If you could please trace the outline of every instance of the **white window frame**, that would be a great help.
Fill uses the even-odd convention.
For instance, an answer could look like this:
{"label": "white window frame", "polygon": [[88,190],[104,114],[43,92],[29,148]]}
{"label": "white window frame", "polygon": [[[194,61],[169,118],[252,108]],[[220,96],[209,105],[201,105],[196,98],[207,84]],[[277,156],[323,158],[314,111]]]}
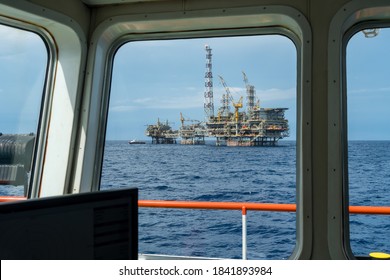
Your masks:
{"label": "white window frame", "polygon": [[87,66],[87,73],[94,73],[86,78],[86,85],[82,107],[81,126],[87,128],[81,136],[77,149],[78,153],[76,160],[77,169],[73,186],[73,192],[80,192],[98,190],[99,186],[104,148],[111,74],[114,52],[124,43],[133,40],[147,40],[220,36],[228,35],[273,34],[280,34],[289,37],[297,47],[297,166],[296,170],[297,184],[297,243],[291,258],[309,258],[311,253],[312,239],[312,231],[311,178],[312,174],[311,155],[311,49],[312,43],[310,26],[302,13],[290,7],[282,6],[257,6],[252,7],[164,13],[143,14],[124,16],[107,17],[97,28],[92,37],[90,52],[90,59]]}
{"label": "white window frame", "polygon": [[371,28],[373,23],[379,24],[385,22],[390,23],[390,5],[384,5],[384,1],[378,0],[373,0],[366,3],[363,1],[354,1],[347,4],[339,10],[332,20],[328,37],[328,66],[329,70],[328,83],[328,198],[328,242],[331,259],[354,259],[350,246],[349,237],[348,166],[348,150],[346,88],[346,59],[345,55],[348,42],[352,34],[363,28]]}
{"label": "white window frame", "polygon": [[84,31],[76,21],[69,17],[26,1],[8,1],[7,4],[0,3],[0,9],[3,16],[0,21],[12,26],[34,31],[43,37],[49,51],[48,68],[44,94],[45,98],[42,108],[39,132],[34,162],[35,168],[29,194],[31,198],[59,195],[70,192],[69,187],[72,180],[74,148],[77,132],[74,125],[78,122],[80,100],[86,59],[87,41]]}

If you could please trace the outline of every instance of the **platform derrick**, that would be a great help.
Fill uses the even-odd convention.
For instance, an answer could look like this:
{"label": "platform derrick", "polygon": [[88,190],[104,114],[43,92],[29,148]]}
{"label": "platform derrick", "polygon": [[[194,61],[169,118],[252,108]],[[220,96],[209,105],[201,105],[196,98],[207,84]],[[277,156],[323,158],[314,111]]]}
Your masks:
{"label": "platform derrick", "polygon": [[210,118],[214,118],[214,110],[213,89],[213,84],[212,63],[212,50],[209,45],[205,45],[206,57],[206,61],[205,77],[205,82],[204,103],[204,109],[206,120]]}
{"label": "platform derrick", "polygon": [[205,127],[203,122],[196,120],[186,119],[184,118],[182,113],[180,113],[181,126],[179,130],[179,135],[181,138],[181,144],[188,145],[204,145],[205,143],[205,137],[207,137],[207,131]]}
{"label": "platform derrick", "polygon": [[151,125],[147,125],[147,128],[145,132],[145,135],[152,138],[152,144],[175,144],[177,143],[176,139],[178,138],[179,134],[177,130],[173,130],[168,121],[164,123],[160,122],[159,118],[157,122],[158,123]]}

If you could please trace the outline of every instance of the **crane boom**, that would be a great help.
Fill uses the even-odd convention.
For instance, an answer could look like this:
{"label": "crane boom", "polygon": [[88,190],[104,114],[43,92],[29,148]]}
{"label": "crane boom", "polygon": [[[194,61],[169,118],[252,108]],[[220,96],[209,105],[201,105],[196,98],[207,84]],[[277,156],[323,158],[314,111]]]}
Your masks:
{"label": "crane boom", "polygon": [[250,87],[248,79],[245,72],[243,71],[242,71],[244,79],[244,82],[246,86],[246,87],[248,91],[249,86]]}
{"label": "crane boom", "polygon": [[230,92],[230,90],[222,76],[219,75],[218,77],[219,77],[221,82],[224,87],[227,94],[227,98],[231,101],[233,106],[234,106],[235,110],[235,120],[237,123],[239,119],[239,115],[238,110],[243,107],[242,98],[243,100],[242,95],[240,98],[238,102],[236,102],[234,101],[232,96]]}
{"label": "crane boom", "polygon": [[222,76],[218,75],[219,78],[221,82],[224,87],[227,94],[228,99],[231,101],[234,107],[239,106],[237,107],[242,108],[242,95],[240,98],[238,102],[236,103],[234,100],[229,88],[226,83]]}

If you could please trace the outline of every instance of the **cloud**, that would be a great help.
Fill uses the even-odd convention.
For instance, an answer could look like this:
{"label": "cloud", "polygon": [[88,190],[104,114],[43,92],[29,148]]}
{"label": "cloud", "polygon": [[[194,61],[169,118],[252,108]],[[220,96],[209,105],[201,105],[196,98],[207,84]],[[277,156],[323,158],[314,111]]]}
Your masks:
{"label": "cloud", "polygon": [[268,101],[287,100],[296,99],[296,89],[294,88],[287,89],[283,89],[271,88],[273,89],[260,90],[256,92],[257,97],[264,101]]}
{"label": "cloud", "polygon": [[366,88],[354,89],[348,90],[348,93],[358,94],[363,93],[363,94],[368,93],[389,93],[390,91],[390,87],[384,87],[380,88]]}
{"label": "cloud", "polygon": [[[196,94],[184,94],[165,97],[158,96],[139,98],[118,102],[110,107],[110,112],[128,112],[147,109],[183,109],[193,109],[197,108],[202,109],[204,108],[204,95],[203,90],[197,89]],[[294,88],[288,89],[281,89],[274,88],[257,91],[256,95],[260,100],[261,104],[267,103],[271,106],[276,103],[283,101],[296,99],[296,91]],[[222,94],[226,93],[224,88],[220,87],[214,88],[214,105],[216,109],[221,105]],[[246,88],[231,88],[231,92],[236,92],[233,94],[233,100],[237,102],[242,95],[245,104],[246,92]]]}
{"label": "cloud", "polygon": [[110,111],[115,112],[127,112],[139,110],[150,109],[180,109],[199,108],[203,108],[204,97],[203,96],[203,92],[197,92],[196,94],[184,95],[179,95],[167,97],[156,96],[144,98],[139,98],[122,102],[117,102],[117,105],[111,106]]}
{"label": "cloud", "polygon": [[[283,89],[275,88],[269,88],[271,89],[257,90],[256,88],[256,94],[257,98],[259,98],[261,102],[266,101],[272,101],[289,100],[296,99],[296,88]],[[246,95],[246,88],[233,87],[229,87],[231,94],[233,95],[233,99],[237,101],[242,95],[245,101]],[[226,92],[224,88],[216,88],[214,91],[214,103],[218,103],[222,97],[222,94],[225,94]]]}
{"label": "cloud", "polygon": [[44,49],[46,51],[43,41],[38,35],[32,32],[26,31],[11,27],[0,25],[0,37],[2,41],[0,45],[0,59],[7,59],[20,58],[20,55],[30,51],[40,50]]}
{"label": "cloud", "polygon": [[231,37],[213,38],[212,44],[210,44],[211,48],[217,51],[222,52],[227,49],[225,45],[229,45],[229,49],[241,49],[245,46],[254,46],[254,50],[255,50],[261,47],[262,48],[274,49],[287,44],[295,49],[293,42],[288,38],[284,36],[278,35],[268,35],[266,36],[245,36],[237,38],[238,37]]}
{"label": "cloud", "polygon": [[[128,99],[116,102],[118,104],[111,107],[114,108],[128,107],[129,109],[133,107],[154,108],[160,108],[164,109],[173,108],[192,108],[203,107],[204,99],[204,90],[194,87],[192,88],[185,89],[185,91],[196,91],[195,93],[185,94],[170,94],[162,97],[160,96],[145,97],[145,98]],[[294,88],[288,89],[281,89],[273,88],[271,89],[261,90],[256,92],[256,96],[262,100],[267,101],[279,100],[294,99],[296,98],[296,91]],[[230,87],[230,93],[232,94],[233,100],[237,101],[242,96],[245,101],[246,95],[246,88]],[[222,95],[226,93],[225,89],[221,87],[217,87],[213,89],[214,95],[214,103],[217,104],[221,102]]]}
{"label": "cloud", "polygon": [[133,103],[142,104],[146,104],[154,101],[153,100],[152,98],[139,98],[141,99],[136,99],[132,101]]}
{"label": "cloud", "polygon": [[198,91],[199,89],[195,87],[188,87],[186,88],[185,89],[185,90],[190,91]]}
{"label": "cloud", "polygon": [[113,112],[128,112],[137,110],[140,107],[134,106],[129,105],[129,106],[124,105],[120,105],[118,106],[114,106],[110,108],[110,111]]}

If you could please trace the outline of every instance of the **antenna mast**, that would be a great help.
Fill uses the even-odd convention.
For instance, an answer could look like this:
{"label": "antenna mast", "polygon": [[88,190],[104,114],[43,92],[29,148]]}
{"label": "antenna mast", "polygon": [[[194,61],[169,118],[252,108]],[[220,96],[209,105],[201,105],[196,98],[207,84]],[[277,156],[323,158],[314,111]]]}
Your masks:
{"label": "antenna mast", "polygon": [[204,95],[205,99],[204,107],[205,115],[207,120],[214,116],[213,92],[212,60],[212,52],[211,54],[212,49],[207,45],[205,46],[206,54],[206,62],[205,83],[205,91]]}

